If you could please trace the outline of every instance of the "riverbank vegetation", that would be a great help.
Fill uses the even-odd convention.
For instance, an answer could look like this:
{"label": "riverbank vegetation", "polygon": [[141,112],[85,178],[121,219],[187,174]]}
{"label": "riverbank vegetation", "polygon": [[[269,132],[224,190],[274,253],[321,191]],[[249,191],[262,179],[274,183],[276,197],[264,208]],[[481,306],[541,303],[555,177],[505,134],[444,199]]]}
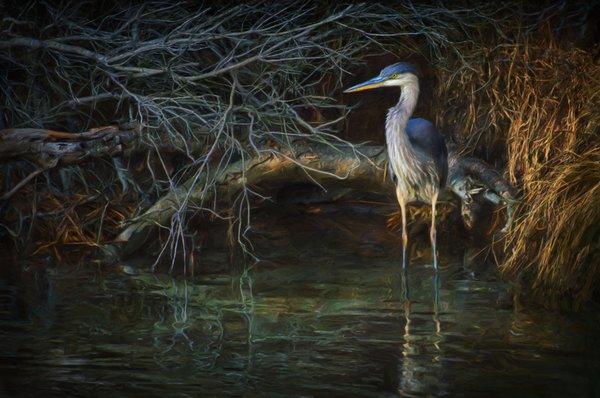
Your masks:
{"label": "riverbank vegetation", "polygon": [[[251,226],[252,208],[269,196],[259,184],[246,182],[246,169],[257,159],[285,159],[299,167],[308,182],[321,183],[314,175],[332,172],[304,161],[298,147],[322,148],[350,154],[343,159],[379,166],[360,144],[382,145],[385,111],[398,97],[394,91],[379,97],[344,98],[341,88],[378,72],[381,67],[401,59],[415,62],[424,72],[417,116],[433,119],[449,140],[457,159],[483,159],[515,188],[512,192],[481,180],[481,173],[461,175],[496,195],[495,200],[515,207],[513,222],[494,247],[503,246],[503,253],[496,253],[501,271],[544,300],[579,306],[597,297],[600,253],[600,177],[598,28],[594,23],[594,4],[549,2],[543,4],[467,2],[447,8],[436,5],[323,4],[263,3],[197,5],[162,2],[100,4],[81,2],[76,5],[24,4],[9,1],[4,4],[0,24],[0,153],[2,194],[0,240],[12,256],[52,255],[60,259],[72,252],[88,252],[114,244],[142,223],[161,229],[160,253],[168,256],[184,250],[193,231],[191,215],[229,222],[231,239],[250,253],[247,231]],[[149,210],[167,199],[169,213],[161,219],[148,219]],[[236,190],[222,190],[233,165],[238,165]],[[322,188],[333,190],[345,176],[333,173]]]}

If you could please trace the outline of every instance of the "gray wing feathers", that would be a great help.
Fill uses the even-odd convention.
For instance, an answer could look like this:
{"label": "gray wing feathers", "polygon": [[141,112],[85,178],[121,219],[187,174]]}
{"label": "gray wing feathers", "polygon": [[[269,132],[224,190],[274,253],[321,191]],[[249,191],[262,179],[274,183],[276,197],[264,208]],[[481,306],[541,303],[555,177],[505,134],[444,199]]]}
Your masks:
{"label": "gray wing feathers", "polygon": [[438,131],[436,127],[431,122],[420,118],[410,119],[407,124],[406,131],[413,148],[429,159],[433,160],[440,179],[440,187],[445,187],[448,169],[447,158],[447,150],[443,136]]}

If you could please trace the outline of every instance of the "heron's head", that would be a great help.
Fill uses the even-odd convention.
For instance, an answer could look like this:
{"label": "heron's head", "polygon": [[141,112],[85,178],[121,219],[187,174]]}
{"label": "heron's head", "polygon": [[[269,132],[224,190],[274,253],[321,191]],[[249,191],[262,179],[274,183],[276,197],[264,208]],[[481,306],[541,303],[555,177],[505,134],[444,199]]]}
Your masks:
{"label": "heron's head", "polygon": [[397,86],[401,87],[414,82],[418,82],[419,71],[417,67],[410,63],[404,62],[400,62],[388,66],[383,69],[378,76],[344,90],[344,93],[349,93],[362,91],[387,86]]}

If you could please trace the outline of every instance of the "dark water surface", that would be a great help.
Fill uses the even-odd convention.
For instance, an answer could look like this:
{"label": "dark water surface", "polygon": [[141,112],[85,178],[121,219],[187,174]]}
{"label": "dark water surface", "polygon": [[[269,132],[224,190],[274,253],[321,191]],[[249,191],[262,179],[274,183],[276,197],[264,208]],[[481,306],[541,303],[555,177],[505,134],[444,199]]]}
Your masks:
{"label": "dark water surface", "polygon": [[[145,396],[178,397],[207,396],[514,396],[597,396],[600,392],[600,352],[596,337],[600,329],[597,316],[560,314],[515,305],[509,287],[481,263],[466,263],[456,253],[457,242],[442,241],[442,271],[435,277],[426,255],[428,245],[414,251],[406,276],[400,270],[399,238],[385,229],[385,217],[368,214],[332,214],[272,215],[258,224],[253,241],[263,261],[238,272],[213,270],[228,268],[226,249],[199,251],[198,256],[208,271],[187,279],[143,272],[137,275],[120,274],[95,263],[83,263],[76,267],[52,264],[42,268],[17,263],[9,266],[27,268],[19,277],[5,276],[0,279],[0,394],[7,396]],[[136,258],[129,266],[149,263]]]}

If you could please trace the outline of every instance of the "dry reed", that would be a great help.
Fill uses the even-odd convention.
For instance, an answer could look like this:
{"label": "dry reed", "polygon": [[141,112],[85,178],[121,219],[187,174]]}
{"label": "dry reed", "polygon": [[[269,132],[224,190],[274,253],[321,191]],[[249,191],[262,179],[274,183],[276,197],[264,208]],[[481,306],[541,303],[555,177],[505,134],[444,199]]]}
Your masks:
{"label": "dry reed", "polygon": [[507,176],[521,192],[521,200],[517,207],[517,217],[505,240],[506,258],[500,269],[507,275],[519,277],[540,297],[549,303],[565,300],[577,306],[591,299],[597,291],[597,283],[600,279],[600,66],[591,49],[578,48],[572,41],[558,39],[549,28],[517,38],[514,43],[489,48],[485,47],[465,52],[466,58],[479,60],[454,74],[440,69],[439,80],[446,83],[438,86],[437,99],[448,101],[448,106],[439,105],[439,124],[449,124],[461,136],[464,149],[500,164],[506,162]]}

